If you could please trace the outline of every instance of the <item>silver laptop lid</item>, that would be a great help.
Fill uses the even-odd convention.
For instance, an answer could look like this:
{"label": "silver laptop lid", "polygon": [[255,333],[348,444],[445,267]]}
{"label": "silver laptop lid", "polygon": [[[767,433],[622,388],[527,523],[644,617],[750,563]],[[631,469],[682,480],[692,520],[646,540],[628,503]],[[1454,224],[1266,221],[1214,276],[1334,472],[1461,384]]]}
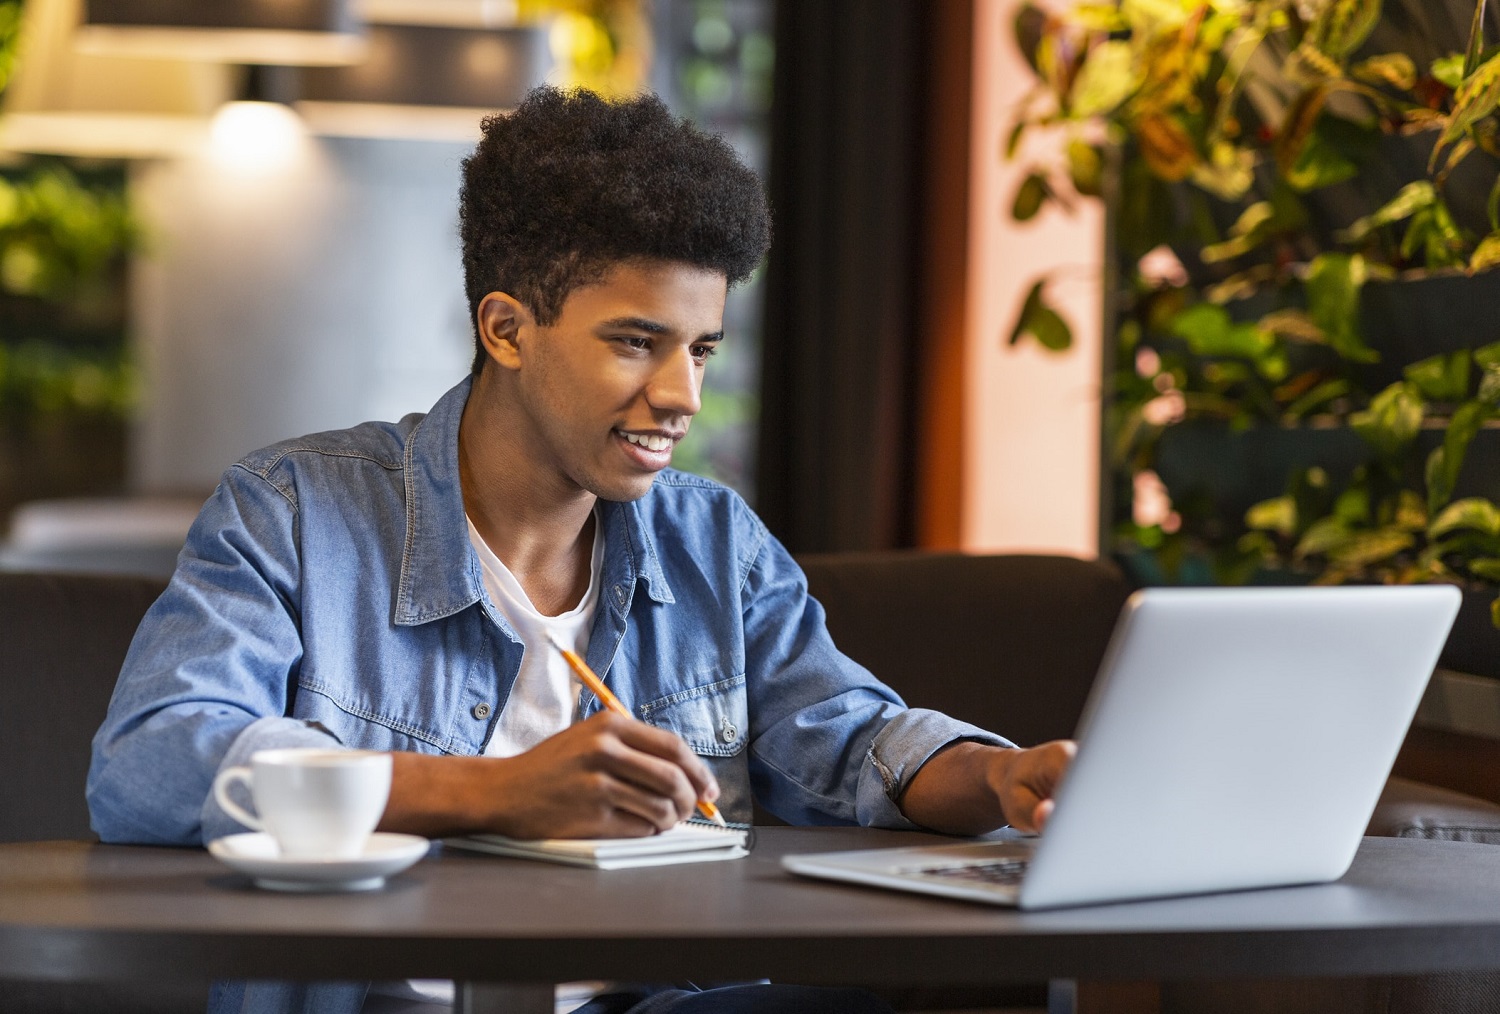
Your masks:
{"label": "silver laptop lid", "polygon": [[1020,905],[1030,908],[1332,880],[1347,870],[1458,609],[1461,594],[1452,586],[1153,590],[1135,593],[1122,614],[1079,726],[1079,754],[1057,792],[1056,807],[1021,888]]}

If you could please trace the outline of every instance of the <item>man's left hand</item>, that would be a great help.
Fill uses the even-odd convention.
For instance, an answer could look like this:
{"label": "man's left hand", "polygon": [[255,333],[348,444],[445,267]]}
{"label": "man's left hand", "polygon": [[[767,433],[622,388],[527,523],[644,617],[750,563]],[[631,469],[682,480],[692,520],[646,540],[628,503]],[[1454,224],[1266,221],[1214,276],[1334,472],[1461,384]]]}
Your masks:
{"label": "man's left hand", "polygon": [[1052,810],[1052,795],[1076,752],[1076,744],[1069,740],[1056,740],[1028,749],[999,747],[967,741],[954,743],[933,755],[911,779],[899,803],[906,818],[931,829],[951,834],[981,834],[1006,824],[1027,832],[1040,831]]}

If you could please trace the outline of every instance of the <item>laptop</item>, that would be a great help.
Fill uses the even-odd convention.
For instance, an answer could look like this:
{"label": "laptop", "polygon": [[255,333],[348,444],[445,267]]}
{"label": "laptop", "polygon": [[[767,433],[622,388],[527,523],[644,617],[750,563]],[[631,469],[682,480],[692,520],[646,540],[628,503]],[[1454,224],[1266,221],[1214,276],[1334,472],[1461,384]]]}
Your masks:
{"label": "laptop", "polygon": [[1129,598],[1111,639],[1077,731],[1078,754],[1055,794],[1055,808],[1041,837],[902,848],[787,855],[782,866],[803,875],[1030,909],[1332,881],[1348,870],[1458,609],[1461,593],[1451,585],[1393,587],[1149,589]]}

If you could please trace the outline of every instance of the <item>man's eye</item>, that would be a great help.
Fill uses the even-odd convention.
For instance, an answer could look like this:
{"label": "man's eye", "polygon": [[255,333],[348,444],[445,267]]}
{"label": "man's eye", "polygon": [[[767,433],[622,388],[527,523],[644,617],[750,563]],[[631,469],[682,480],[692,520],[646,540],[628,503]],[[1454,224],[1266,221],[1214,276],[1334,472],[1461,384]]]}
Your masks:
{"label": "man's eye", "polygon": [[692,351],[694,358],[700,362],[705,362],[711,357],[717,354],[717,347],[704,345],[694,346]]}
{"label": "man's eye", "polygon": [[649,350],[652,346],[652,342],[649,337],[634,335],[629,335],[625,336],[621,336],[620,340],[630,348],[638,350]]}

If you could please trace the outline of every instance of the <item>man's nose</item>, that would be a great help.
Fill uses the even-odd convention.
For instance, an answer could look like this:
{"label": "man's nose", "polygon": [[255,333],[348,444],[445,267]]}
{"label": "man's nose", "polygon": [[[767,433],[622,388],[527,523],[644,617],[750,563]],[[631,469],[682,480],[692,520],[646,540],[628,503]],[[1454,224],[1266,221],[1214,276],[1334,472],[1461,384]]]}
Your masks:
{"label": "man's nose", "polygon": [[686,416],[696,415],[701,407],[700,391],[702,379],[702,373],[689,348],[683,348],[675,351],[664,360],[653,376],[647,391],[648,400],[654,409]]}

